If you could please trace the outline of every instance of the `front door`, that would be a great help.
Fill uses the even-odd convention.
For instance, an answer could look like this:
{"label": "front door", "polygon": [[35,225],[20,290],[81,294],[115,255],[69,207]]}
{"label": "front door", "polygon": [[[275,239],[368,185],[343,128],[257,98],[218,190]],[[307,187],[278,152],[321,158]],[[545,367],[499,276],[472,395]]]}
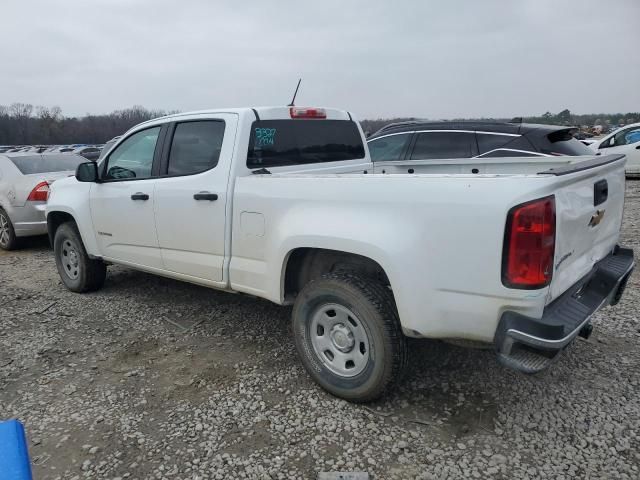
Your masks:
{"label": "front door", "polygon": [[161,164],[160,177],[156,180],[155,197],[156,227],[160,249],[165,269],[197,279],[218,283],[223,281],[223,266],[225,255],[225,225],[227,198],[227,188],[238,120],[236,114],[219,114],[213,118],[209,115],[202,117],[196,117],[172,124],[167,134],[167,143]]}
{"label": "front door", "polygon": [[154,208],[156,180],[153,170],[154,158],[159,159],[160,148],[158,140],[162,126],[156,126],[134,133],[117,146],[106,159],[101,183],[92,184],[90,196],[90,207],[101,253],[105,258],[141,266],[162,269],[162,264],[155,227]]}
{"label": "front door", "polygon": [[633,170],[633,173],[640,173],[640,124],[635,126],[627,127],[604,139],[599,146],[599,151],[603,154],[623,154],[627,156],[627,171]]}

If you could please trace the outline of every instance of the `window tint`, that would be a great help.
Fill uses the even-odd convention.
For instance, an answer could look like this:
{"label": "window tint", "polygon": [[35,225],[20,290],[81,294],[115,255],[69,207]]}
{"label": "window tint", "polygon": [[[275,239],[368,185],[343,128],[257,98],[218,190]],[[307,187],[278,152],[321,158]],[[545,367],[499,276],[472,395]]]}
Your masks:
{"label": "window tint", "polygon": [[393,135],[371,140],[368,144],[371,157],[373,162],[386,161],[392,161],[399,160],[410,137],[410,133]]}
{"label": "window tint", "polygon": [[130,179],[135,178],[139,179],[150,178],[156,144],[161,127],[159,126],[138,132],[129,137],[123,142],[109,155],[105,179]]}
{"label": "window tint", "polygon": [[60,154],[45,154],[45,155],[13,157],[9,158],[12,163],[25,175],[33,174],[68,171],[75,171],[78,164],[87,161],[85,158],[74,154],[58,155]]}
{"label": "window tint", "polygon": [[209,120],[180,123],[177,125],[172,140],[167,175],[187,175],[205,171],[214,168],[218,162],[223,141],[225,126],[224,121]]}
{"label": "window tint", "polygon": [[425,132],[419,133],[410,159],[427,159],[468,158],[476,155],[475,138],[474,133],[458,132]]}
{"label": "window tint", "polygon": [[589,155],[593,155],[593,151],[581,142],[573,137],[570,129],[565,130],[559,130],[551,133],[546,136],[547,141],[541,140],[539,147],[539,149],[542,153],[556,155],[566,155],[570,156]]}
{"label": "window tint", "polygon": [[360,133],[355,122],[344,120],[266,120],[253,122],[247,160],[247,167],[252,168],[283,166],[329,162],[365,158],[365,150]]}
{"label": "window tint", "polygon": [[111,140],[106,143],[105,144],[100,153],[99,158],[100,160],[107,154],[109,150],[117,141],[118,140]]}
{"label": "window tint", "polygon": [[507,136],[505,135],[497,135],[477,133],[476,136],[478,144],[479,152],[481,154],[506,146],[511,142],[520,137]]}

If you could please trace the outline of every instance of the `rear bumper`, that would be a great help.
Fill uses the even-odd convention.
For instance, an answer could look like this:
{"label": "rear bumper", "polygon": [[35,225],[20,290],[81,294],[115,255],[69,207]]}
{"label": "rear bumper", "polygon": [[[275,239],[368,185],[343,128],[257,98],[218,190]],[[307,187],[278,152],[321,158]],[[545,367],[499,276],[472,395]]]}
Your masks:
{"label": "rear bumper", "polygon": [[45,214],[46,203],[32,203],[28,202],[24,207],[16,207],[10,212],[10,217],[13,224],[16,236],[19,237],[42,235],[47,233],[47,226]]}
{"label": "rear bumper", "polygon": [[503,314],[499,323],[494,340],[499,359],[504,365],[528,373],[535,373],[549,366],[554,357],[576,337],[589,323],[593,315],[600,309],[608,305],[615,305],[621,297],[634,267],[633,249],[617,247],[615,251],[596,264],[592,271],[546,307],[541,318],[532,318],[510,310]]}

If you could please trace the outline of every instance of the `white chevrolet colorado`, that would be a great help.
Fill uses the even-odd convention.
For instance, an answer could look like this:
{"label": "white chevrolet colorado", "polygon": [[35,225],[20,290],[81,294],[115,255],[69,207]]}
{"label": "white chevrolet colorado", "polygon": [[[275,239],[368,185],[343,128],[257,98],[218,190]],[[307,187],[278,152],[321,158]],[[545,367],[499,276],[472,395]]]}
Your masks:
{"label": "white chevrolet colorado", "polygon": [[318,108],[278,107],[215,110],[173,115],[142,123],[124,134],[99,163],[82,163],[74,176],[54,183],[46,210],[48,228],[60,277],[67,288],[80,293],[101,288],[108,264],[117,264],[209,287],[255,295],[283,305],[291,305],[295,344],[308,373],[329,392],[355,402],[377,398],[400,374],[407,361],[407,337],[446,339],[493,345],[501,363],[529,374],[545,369],[574,337],[590,333],[590,317],[601,307],[618,302],[633,266],[633,252],[617,245],[622,219],[625,185],[624,156],[460,159],[372,165],[361,128],[349,112]]}

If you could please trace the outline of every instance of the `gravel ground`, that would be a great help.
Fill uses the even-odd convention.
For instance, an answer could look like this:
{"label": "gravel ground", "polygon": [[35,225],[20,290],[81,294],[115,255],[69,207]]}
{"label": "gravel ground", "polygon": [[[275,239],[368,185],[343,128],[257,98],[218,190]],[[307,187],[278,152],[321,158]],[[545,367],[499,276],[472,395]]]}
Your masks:
{"label": "gravel ground", "polygon": [[[60,283],[46,240],[36,239],[20,251],[0,253],[0,418],[18,417],[26,424],[36,479],[132,478],[143,479],[314,478],[320,470],[368,471],[374,479],[515,478],[640,478],[640,315],[639,274],[633,276],[621,303],[598,314],[592,338],[576,341],[551,371],[529,378],[501,368],[490,351],[469,350],[430,341],[411,342],[411,366],[402,385],[385,399],[363,407],[331,397],[311,382],[297,360],[289,328],[289,309],[245,296],[221,293],[112,266],[104,290],[83,296],[67,292]],[[640,182],[628,182],[623,243],[640,250]]]}

